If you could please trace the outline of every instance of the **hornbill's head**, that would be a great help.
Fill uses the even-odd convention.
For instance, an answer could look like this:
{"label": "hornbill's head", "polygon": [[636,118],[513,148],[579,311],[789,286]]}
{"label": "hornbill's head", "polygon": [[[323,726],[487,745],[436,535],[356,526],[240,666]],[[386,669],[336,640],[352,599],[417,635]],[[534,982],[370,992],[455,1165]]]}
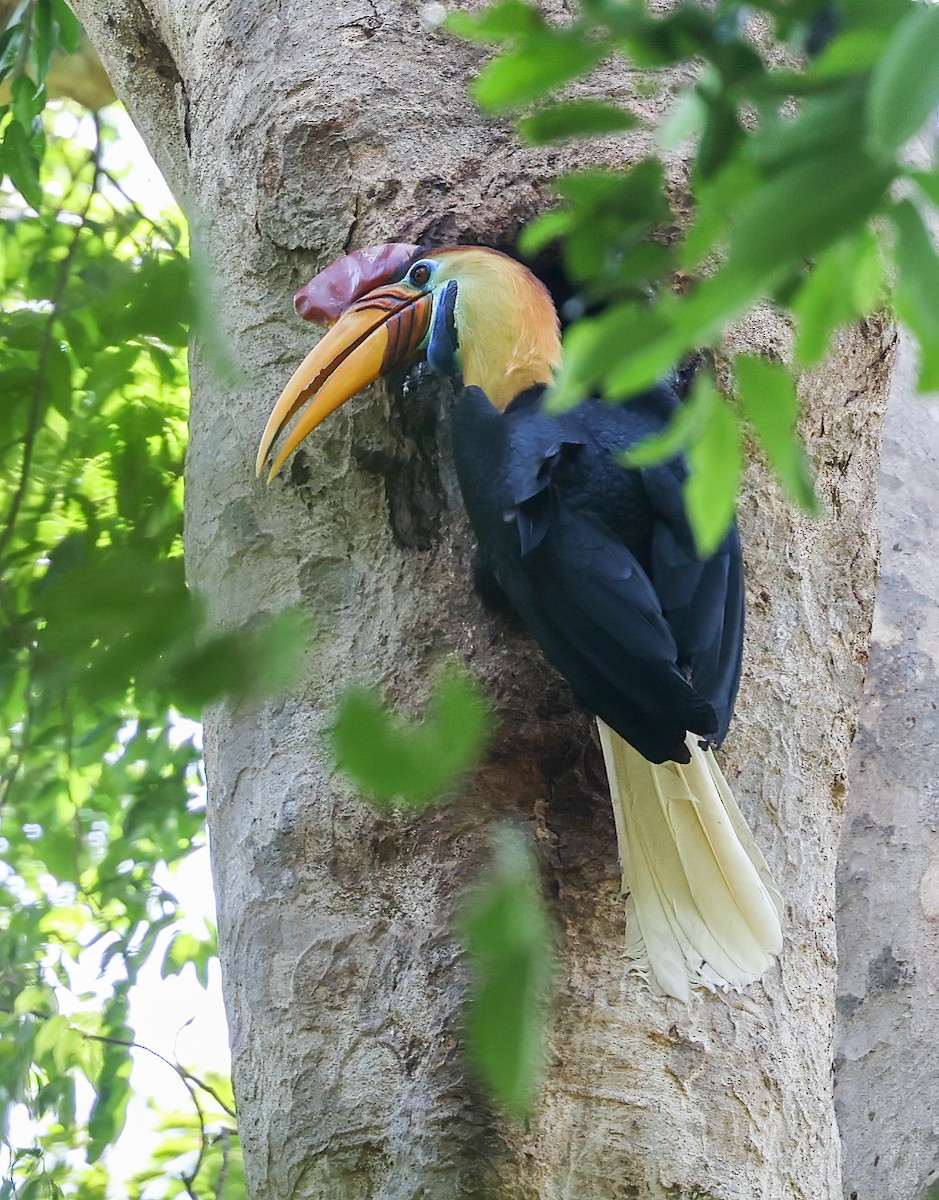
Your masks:
{"label": "hornbill's head", "polygon": [[560,357],[558,318],[550,295],[538,279],[520,262],[489,248],[456,246],[437,250],[394,243],[349,255],[326,268],[296,295],[296,310],[307,319],[333,325],[289,380],[269,419],[258,452],[257,469],[260,476],[276,439],[294,415],[304,410],[274,458],[268,478],[272,479],[290,454],[326,416],[392,368],[424,357],[433,369],[459,374],[466,385],[479,385],[496,408],[502,410],[525,388],[549,382]]}

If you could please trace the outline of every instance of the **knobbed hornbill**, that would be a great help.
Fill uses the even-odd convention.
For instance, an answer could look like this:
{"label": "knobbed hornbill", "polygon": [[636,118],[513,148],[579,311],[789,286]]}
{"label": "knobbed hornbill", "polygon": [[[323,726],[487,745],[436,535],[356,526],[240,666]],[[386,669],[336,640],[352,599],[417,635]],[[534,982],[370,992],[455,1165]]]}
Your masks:
{"label": "knobbed hornbill", "polygon": [[524,265],[496,251],[477,247],[425,248],[394,243],[340,258],[297,293],[299,314],[332,326],[295,373],[271,413],[257,456],[259,475],[291,417],[301,414],[270,466],[269,481],[301,441],[341,404],[391,368],[424,356],[431,367],[463,377],[453,414],[453,455],[462,496],[486,564],[519,617],[597,721],[610,785],[627,903],[627,952],[664,993],[687,999],[693,986],[738,988],[760,977],[781,948],[781,898],[712,752],[727,732],[739,680],[743,629],[743,579],[738,535],[734,527],[712,558],[698,558],[684,507],[682,484],[686,469],[681,458],[643,469],[624,469],[617,454],[665,428],[680,401],[666,384],[615,407],[592,397],[562,415],[545,413],[540,400],[562,356],[558,317],[548,290]]}

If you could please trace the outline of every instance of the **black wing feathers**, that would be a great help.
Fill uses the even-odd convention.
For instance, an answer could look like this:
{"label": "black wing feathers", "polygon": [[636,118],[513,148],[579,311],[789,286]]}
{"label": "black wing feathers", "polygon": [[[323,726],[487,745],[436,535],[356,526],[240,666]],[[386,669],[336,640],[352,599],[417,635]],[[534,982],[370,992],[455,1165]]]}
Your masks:
{"label": "black wing feathers", "polygon": [[717,721],[713,709],[689,685],[678,665],[675,641],[649,580],[630,552],[598,522],[552,497],[552,511],[545,536],[533,553],[501,568],[503,585],[548,656],[569,680],[581,703],[617,730],[651,760],[686,759],[684,739],[687,728],[704,736],[716,731]]}
{"label": "black wing feathers", "polygon": [[466,388],[454,412],[454,449],[461,490],[484,558],[518,615],[568,681],[584,707],[601,717],[649,759],[687,761],[686,730],[716,740],[727,731],[739,674],[743,608],[739,545],[734,530],[714,557],[702,562],[696,557],[681,494],[683,467],[676,462],[638,472],[624,470],[614,463],[613,454],[664,426],[677,401],[662,388],[637,404],[615,408],[589,400],[567,415],[553,417],[538,411],[538,393],[524,393],[501,415],[478,388]]}
{"label": "black wing feathers", "polygon": [[725,735],[731,718],[740,675],[744,610],[744,588],[739,536],[735,525],[712,556],[702,561],[697,555],[684,504],[682,489],[686,471],[680,459],[641,470],[642,483],[655,514],[649,567],[650,577],[675,635],[680,664],[688,669],[695,688],[710,699],[718,715],[718,745]]}

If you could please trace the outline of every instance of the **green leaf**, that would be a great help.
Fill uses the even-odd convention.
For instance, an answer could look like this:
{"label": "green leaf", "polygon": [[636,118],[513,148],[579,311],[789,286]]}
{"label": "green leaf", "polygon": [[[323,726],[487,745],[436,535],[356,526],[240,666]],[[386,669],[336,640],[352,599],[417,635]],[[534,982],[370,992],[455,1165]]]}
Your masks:
{"label": "green leaf", "polygon": [[467,1052],[495,1099],[512,1117],[522,1118],[531,1111],[544,1058],[544,1041],[553,962],[549,924],[534,859],[523,833],[507,825],[498,832],[493,866],[465,905],[461,922],[463,938],[470,961],[470,981],[466,1012]]}
{"label": "green leaf", "polygon": [[21,1014],[34,1014],[51,1017],[54,1013],[54,998],[52,994],[47,988],[35,984],[31,984],[22,988],[15,997],[13,1008],[14,1013]]}
{"label": "green leaf", "polygon": [[361,791],[381,805],[424,805],[441,796],[478,762],[484,750],[490,723],[490,714],[476,682],[463,671],[449,670],[441,677],[430,699],[423,721],[405,721],[387,710],[376,689],[351,689],[341,698],[332,731],[332,745],[338,769],[348,775]]}
{"label": "green leaf", "polygon": [[66,53],[73,53],[78,50],[82,35],[82,28],[78,19],[63,0],[51,0],[52,15],[58,27],[58,41],[60,49]]}
{"label": "green leaf", "polygon": [[14,185],[28,203],[38,211],[42,206],[42,192],[39,180],[39,161],[28,135],[22,124],[14,119],[8,125],[4,134],[2,150],[4,167]]}
{"label": "green leaf", "polygon": [[892,215],[897,234],[895,254],[898,277],[895,287],[895,302],[897,314],[908,326],[918,340],[920,352],[919,390],[923,392],[939,390],[939,260],[931,238],[916,207],[906,199],[894,207]]}
{"label": "green leaf", "polygon": [[33,1051],[36,1061],[40,1060],[54,1048],[57,1042],[71,1028],[67,1017],[60,1015],[55,1015],[41,1022],[34,1040]]}
{"label": "green leaf", "polygon": [[889,157],[919,131],[939,103],[939,8],[930,4],[913,4],[908,16],[894,30],[873,72],[868,93],[866,120],[870,145],[874,153]]}
{"label": "green leaf", "polygon": [[895,170],[877,164],[861,153],[849,148],[795,162],[756,189],[745,201],[735,219],[725,271],[767,285],[792,263],[817,254],[831,243],[857,227],[884,200]]}
{"label": "green leaf", "polygon": [[49,402],[65,419],[70,417],[74,401],[71,374],[71,360],[66,346],[61,343],[53,343],[49,349],[46,361],[46,382]]}
{"label": "green leaf", "polygon": [[[104,1044],[103,1049],[103,1059],[101,1072],[96,1082],[96,1097],[91,1110],[88,1126],[89,1139],[87,1158],[90,1163],[96,1162],[107,1147],[113,1144],[124,1126],[131,1093],[129,1083],[132,1063],[128,1047],[122,1045]],[[133,1040],[133,1031],[123,1024],[108,1024],[105,1028],[106,1035],[128,1041]]]}
{"label": "green leaf", "polygon": [[704,432],[718,398],[717,392],[710,377],[705,371],[696,377],[690,396],[678,409],[666,429],[660,434],[647,438],[618,457],[623,465],[630,468],[638,468],[652,465],[667,460],[685,452]]}
{"label": "green leaf", "polygon": [[857,238],[856,250],[847,282],[851,292],[856,316],[864,316],[873,311],[884,303],[886,282],[885,267],[880,238],[873,228],[869,226],[861,230]]}
{"label": "green leaf", "polygon": [[910,176],[935,208],[939,208],[939,169],[931,172],[911,172]]}
{"label": "green leaf", "polygon": [[462,11],[453,12],[448,15],[444,26],[448,31],[466,39],[483,43],[500,42],[524,37],[543,31],[546,27],[544,16],[537,7],[519,0],[504,0],[485,9],[478,15]]}
{"label": "green leaf", "polygon": [[708,115],[708,109],[697,89],[693,88],[682,93],[673,105],[657,131],[656,138],[657,145],[665,152],[674,151],[690,139],[699,137],[705,127]]}
{"label": "green leaf", "polygon": [[237,363],[233,352],[229,333],[219,319],[220,307],[216,296],[210,266],[194,248],[189,262],[192,293],[192,331],[197,334],[203,351],[219,382],[232,387],[244,380],[245,372]]}
{"label": "green leaf", "polygon": [[50,1186],[48,1179],[44,1176],[34,1176],[28,1180],[17,1189],[16,1196],[17,1200],[58,1200],[56,1193],[57,1189],[53,1190],[54,1185]]}
{"label": "green leaf", "polygon": [[197,720],[203,707],[223,696],[235,701],[270,695],[284,695],[296,680],[303,667],[304,653],[315,632],[309,613],[296,607],[274,616],[259,615],[240,627],[208,638],[196,628],[188,632],[200,634],[196,647],[191,647],[191,635],[185,638],[177,656],[169,659],[174,703],[182,711]]}
{"label": "green leaf", "polygon": [[[611,306],[595,317],[582,318],[565,333],[562,362],[545,400],[547,410],[554,413],[565,411],[596,390],[598,384],[621,370],[624,360],[632,363],[634,354],[641,354],[649,346],[660,347],[668,336],[661,315],[632,303]],[[673,366],[677,356],[656,359],[653,378],[659,378]],[[636,392],[637,388],[625,388],[622,393],[608,394],[627,396]]]}
{"label": "green leaf", "polygon": [[[40,638],[46,654],[58,655],[79,678],[75,681],[89,698],[124,694],[131,680],[151,663],[160,663],[163,655],[192,636],[193,603],[185,585],[181,560],[172,558],[150,559],[140,544],[95,547],[76,564],[61,553],[53,553],[37,599],[37,608],[46,622]],[[62,543],[62,550],[71,551],[76,542]]]}
{"label": "green leaf", "polygon": [[858,112],[864,101],[863,80],[853,80],[830,93],[804,100],[793,118],[783,113],[766,122],[762,131],[750,144],[748,152],[750,159],[766,173],[775,175],[784,169],[833,152],[861,154],[860,131],[858,125]]}
{"label": "green leaf", "polygon": [[519,122],[519,130],[528,141],[536,145],[573,138],[597,136],[619,133],[635,127],[638,123],[637,118],[624,109],[600,101],[586,99],[559,103]]}
{"label": "green leaf", "polygon": [[557,208],[546,211],[532,220],[521,232],[518,239],[519,249],[523,256],[535,256],[546,247],[567,232],[571,225],[573,217],[569,209]]}
{"label": "green leaf", "polygon": [[762,182],[762,177],[752,164],[738,157],[728,162],[716,175],[698,182],[696,211],[691,225],[687,231],[680,249],[680,262],[685,271],[694,271],[725,240],[730,220]]}
{"label": "green leaf", "polygon": [[[690,473],[683,489],[688,517],[698,550],[702,557],[710,556],[717,549],[731,524],[735,510],[736,496],[743,465],[741,433],[736,413],[719,395],[715,395],[708,422],[700,437],[690,448],[688,458]],[[714,386],[708,381],[700,386]]]}
{"label": "green leaf", "polygon": [[803,75],[809,79],[828,80],[854,75],[869,69],[879,60],[884,48],[884,39],[881,31],[868,29],[847,30],[831,41],[819,57],[809,65]]}
{"label": "green leaf", "polygon": [[625,171],[602,168],[577,171],[560,178],[555,186],[562,196],[585,213],[601,212],[611,208],[630,221],[639,220],[644,224],[671,219],[672,214],[665,197],[665,179],[662,164],[654,159],[644,159]]}
{"label": "green leaf", "polygon": [[51,0],[37,0],[33,13],[33,36],[31,46],[31,53],[36,65],[38,78],[44,79],[48,71],[50,58],[56,47],[58,29],[53,19],[53,10]]}
{"label": "green leaf", "polygon": [[203,989],[208,987],[210,962],[217,957],[217,946],[214,938],[207,940],[198,938],[186,931],[178,931],[172,938],[164,956],[160,969],[161,979],[180,975],[187,966],[192,966],[196,977]]}
{"label": "green leaf", "polygon": [[45,88],[41,86],[37,88],[32,79],[26,74],[21,74],[14,78],[11,85],[11,103],[14,116],[28,133],[34,120],[43,109],[46,101],[46,93]]}
{"label": "green leaf", "polygon": [[473,89],[479,106],[488,111],[500,111],[520,106],[543,97],[575,78],[593,69],[607,53],[606,46],[584,42],[581,34],[575,31],[559,32],[554,31],[527,39],[522,47],[494,60],[482,70]]}
{"label": "green leaf", "polygon": [[791,375],[784,366],[761,357],[743,355],[735,357],[733,367],[742,408],[753,426],[770,463],[790,497],[804,509],[813,514],[818,512],[818,504],[801,440],[797,429],[800,407]]}
{"label": "green leaf", "polygon": [[[905,17],[912,6],[910,0],[842,0],[840,7],[847,20],[848,29],[858,28],[869,29],[889,34]],[[817,0],[808,0],[811,5]]]}
{"label": "green leaf", "polygon": [[[24,36],[27,30],[27,25],[16,19],[11,19],[10,22],[0,34],[0,80],[6,79],[14,63],[19,59]],[[11,18],[16,18],[17,14],[11,14]]]}
{"label": "green leaf", "polygon": [[617,348],[616,360],[603,376],[603,390],[606,397],[613,400],[626,399],[655,384],[669,373],[677,362],[695,346],[708,344],[717,326],[733,314],[733,308],[716,292],[715,312],[709,307],[702,313],[694,305],[697,300],[707,300],[712,293],[702,290],[680,309],[666,300],[661,301],[656,310],[635,312],[635,320],[624,326]]}
{"label": "green leaf", "polygon": [[566,237],[563,253],[565,269],[572,279],[586,286],[591,296],[611,295],[619,299],[632,269],[632,259],[638,254],[647,268],[665,265],[658,250],[648,250],[647,243],[660,226],[671,223],[672,214],[667,202],[664,177],[660,162],[647,158],[628,171],[592,170],[573,173],[558,180],[557,190],[568,201]]}
{"label": "green leaf", "polygon": [[791,302],[791,307],[798,320],[798,334],[795,345],[795,360],[804,365],[812,365],[821,360],[827,350],[832,330],[870,311],[879,299],[883,283],[883,272],[878,239],[871,229],[863,229],[858,235],[836,243],[821,256]]}
{"label": "green leaf", "polygon": [[737,105],[722,90],[715,96],[701,96],[705,103],[707,116],[699,140],[694,162],[695,178],[703,180],[714,176],[733,160],[735,153],[744,141],[746,135],[739,118]]}

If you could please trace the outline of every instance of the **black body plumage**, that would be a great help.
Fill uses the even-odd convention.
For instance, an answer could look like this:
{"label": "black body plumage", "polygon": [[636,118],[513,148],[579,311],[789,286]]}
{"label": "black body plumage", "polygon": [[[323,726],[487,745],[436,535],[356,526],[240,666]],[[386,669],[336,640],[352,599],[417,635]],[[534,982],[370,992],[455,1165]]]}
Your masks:
{"label": "black body plumage", "polygon": [[696,552],[683,501],[684,462],[680,457],[650,468],[624,469],[615,455],[665,428],[679,402],[670,387],[663,385],[618,407],[591,398],[564,415],[548,415],[539,407],[543,388],[534,388],[517,397],[503,414],[497,411],[478,387],[464,388],[454,408],[454,454],[462,494],[484,560],[513,607],[552,663],[566,676],[581,705],[607,723],[649,760],[687,762],[686,730],[719,745],[731,719],[740,671],[743,625],[743,579],[738,532],[732,527],[714,556],[701,561]]}

